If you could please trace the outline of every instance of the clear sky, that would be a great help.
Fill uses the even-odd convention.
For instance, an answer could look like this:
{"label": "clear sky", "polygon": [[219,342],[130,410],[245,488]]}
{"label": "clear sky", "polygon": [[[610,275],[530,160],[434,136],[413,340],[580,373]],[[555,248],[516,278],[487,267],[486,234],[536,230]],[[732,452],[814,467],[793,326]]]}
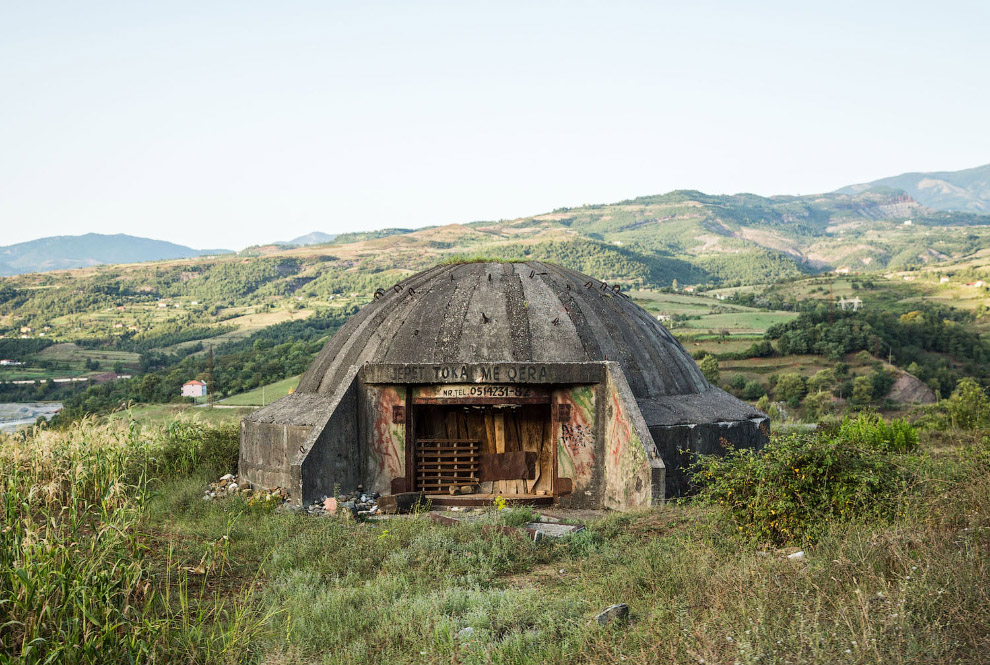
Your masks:
{"label": "clear sky", "polygon": [[0,1],[0,246],[47,235],[126,232],[204,248],[236,248],[305,234],[508,218],[570,206],[689,188],[714,193],[815,193],[907,171],[961,169],[990,162],[990,3],[977,1],[665,2],[420,2],[267,2]]}

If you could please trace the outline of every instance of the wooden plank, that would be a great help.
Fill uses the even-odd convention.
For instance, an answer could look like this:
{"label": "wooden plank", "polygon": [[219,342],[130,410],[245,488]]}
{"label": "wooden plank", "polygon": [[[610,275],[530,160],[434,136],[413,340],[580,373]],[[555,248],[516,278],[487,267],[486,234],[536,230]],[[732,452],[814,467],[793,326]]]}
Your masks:
{"label": "wooden plank", "polygon": [[505,453],[482,455],[480,461],[479,477],[483,482],[492,481],[529,479],[534,477],[538,457],[536,453],[527,451],[510,451]]}
{"label": "wooden plank", "polygon": [[533,485],[533,490],[538,493],[542,491],[553,492],[553,467],[555,463],[554,453],[555,445],[553,437],[553,428],[548,418],[541,421],[540,437],[540,460],[538,464],[540,468],[540,476]]}
{"label": "wooden plank", "polygon": [[536,457],[534,473],[530,478],[532,482],[528,484],[527,491],[532,494],[542,474],[541,453],[542,455],[542,433],[543,425],[540,420],[530,415],[523,420],[523,438],[524,450],[532,452]]}
{"label": "wooden plank", "polygon": [[[525,452],[527,449],[527,415],[531,407],[524,407],[514,412],[514,424],[516,443],[514,450]],[[528,486],[526,482],[526,478],[532,478],[532,471],[531,474],[526,476],[517,476],[516,483],[516,494],[524,494],[528,493]],[[535,466],[535,457],[533,465],[529,465],[531,469]]]}
{"label": "wooden plank", "polygon": [[[496,453],[506,453],[505,426],[504,412],[498,411],[493,414],[494,436]],[[505,480],[499,480],[497,483],[499,493],[509,493],[509,488]]]}

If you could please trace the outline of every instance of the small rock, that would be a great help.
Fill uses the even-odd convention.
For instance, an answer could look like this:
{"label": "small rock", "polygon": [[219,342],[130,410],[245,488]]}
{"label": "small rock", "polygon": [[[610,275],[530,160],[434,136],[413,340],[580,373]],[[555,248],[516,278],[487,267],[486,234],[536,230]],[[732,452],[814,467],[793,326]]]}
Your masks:
{"label": "small rock", "polygon": [[595,617],[596,620],[599,625],[605,625],[614,620],[628,620],[629,614],[629,606],[624,603],[620,603],[609,606]]}
{"label": "small rock", "polygon": [[786,555],[788,559],[796,560],[803,559],[805,555],[803,551],[799,550],[799,551]]}
{"label": "small rock", "polygon": [[468,639],[474,636],[474,628],[469,626],[462,629],[457,633],[458,638],[463,639]]}
{"label": "small rock", "polygon": [[228,493],[232,493],[236,492],[239,487],[239,485],[235,482],[231,482],[227,487],[227,489]]}
{"label": "small rock", "polygon": [[222,476],[221,476],[220,480],[223,481],[230,481],[235,479],[235,475],[229,473]]}
{"label": "small rock", "polygon": [[338,508],[338,504],[336,499],[332,497],[327,497],[323,502],[323,507],[326,511],[328,513],[332,515],[336,513]]}

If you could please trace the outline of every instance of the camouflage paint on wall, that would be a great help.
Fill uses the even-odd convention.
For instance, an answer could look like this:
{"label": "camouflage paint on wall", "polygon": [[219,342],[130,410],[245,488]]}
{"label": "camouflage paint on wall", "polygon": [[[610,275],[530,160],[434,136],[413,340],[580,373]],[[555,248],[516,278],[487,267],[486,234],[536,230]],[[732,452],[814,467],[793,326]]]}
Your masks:
{"label": "camouflage paint on wall", "polygon": [[642,506],[648,506],[652,504],[651,466],[641,438],[632,420],[631,408],[638,408],[633,401],[632,407],[625,402],[624,395],[631,397],[631,391],[621,390],[610,372],[606,385],[606,404],[605,441],[606,453],[604,507],[611,509],[626,510]]}
{"label": "camouflage paint on wall", "polygon": [[370,428],[367,444],[365,483],[368,492],[390,493],[392,479],[406,476],[405,462],[406,438],[405,413],[407,388],[401,385],[388,386],[368,385],[367,390],[367,398],[369,407],[368,416]]}
{"label": "camouflage paint on wall", "polygon": [[[596,462],[595,411],[595,390],[593,386],[577,386],[572,388],[555,390],[552,399],[555,414],[554,423],[554,437],[558,451],[558,478],[572,478],[574,495],[581,495],[591,487]],[[566,418],[561,417],[566,412]]]}

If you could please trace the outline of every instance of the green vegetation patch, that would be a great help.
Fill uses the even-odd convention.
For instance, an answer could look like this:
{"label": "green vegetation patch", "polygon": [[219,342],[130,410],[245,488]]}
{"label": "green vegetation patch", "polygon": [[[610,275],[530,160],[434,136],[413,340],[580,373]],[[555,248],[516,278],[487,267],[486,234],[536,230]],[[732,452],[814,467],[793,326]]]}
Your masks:
{"label": "green vegetation patch", "polygon": [[699,500],[718,506],[726,511],[743,535],[757,542],[779,545],[818,539],[832,523],[890,516],[898,508],[900,496],[915,478],[912,468],[918,461],[906,455],[917,449],[918,435],[906,422],[896,420],[889,424],[878,417],[862,414],[857,419],[845,419],[836,430],[777,436],[762,452],[749,449],[734,450],[724,457],[714,456],[702,458],[693,469],[693,480],[701,486]]}

